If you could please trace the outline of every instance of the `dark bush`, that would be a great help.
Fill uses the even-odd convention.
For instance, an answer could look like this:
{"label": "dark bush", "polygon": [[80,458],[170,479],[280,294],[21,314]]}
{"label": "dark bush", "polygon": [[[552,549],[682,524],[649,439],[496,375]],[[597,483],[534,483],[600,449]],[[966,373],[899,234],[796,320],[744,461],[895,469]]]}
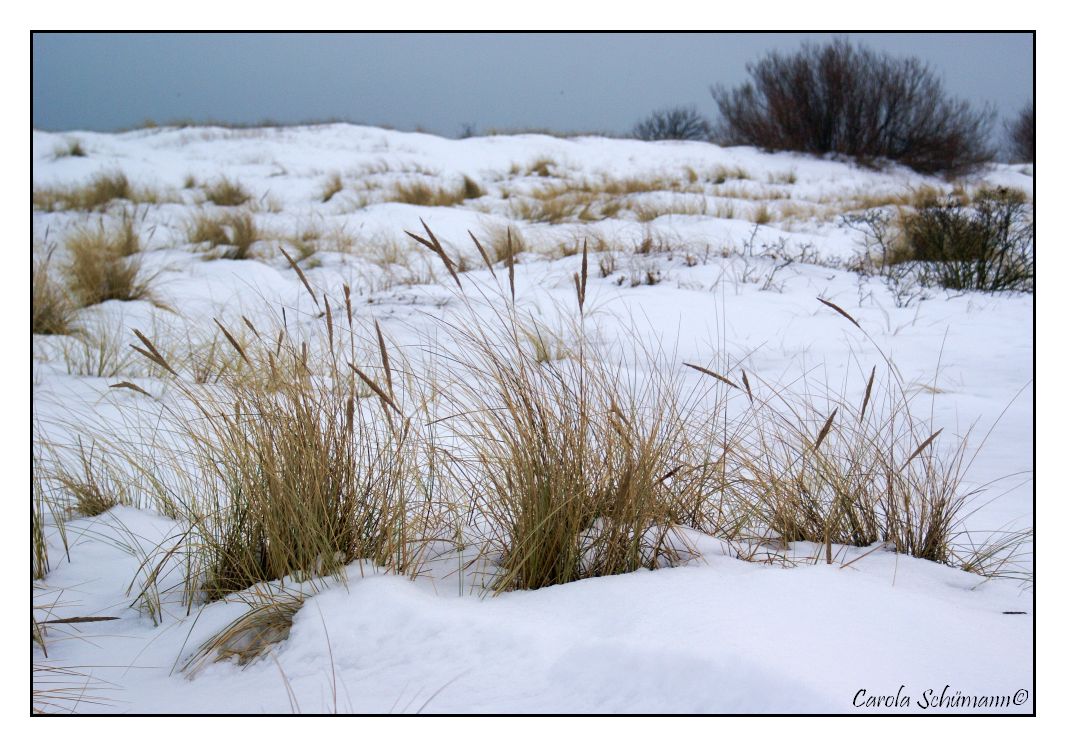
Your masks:
{"label": "dark bush", "polygon": [[866,236],[866,247],[854,269],[886,278],[901,306],[921,296],[919,288],[934,286],[955,290],[1006,291],[1033,292],[1035,282],[1035,252],[1032,207],[1024,194],[1015,190],[1000,188],[979,192],[969,206],[953,198],[943,198],[922,205],[912,212],[901,214],[894,221],[884,210],[874,210],[860,216],[845,217],[844,223]]}
{"label": "dark bush", "polygon": [[648,141],[667,140],[709,140],[711,132],[710,122],[692,106],[657,110],[635,126],[633,132],[635,138]]}
{"label": "dark bush", "polygon": [[718,86],[711,89],[722,118],[716,136],[728,143],[754,145],[770,150],[789,150],[819,154],[840,153],[864,160],[891,159],[922,173],[965,172],[990,159],[989,134],[994,114],[989,108],[977,112],[966,102],[948,97],[939,78],[918,57],[897,58],[839,38],[826,45],[805,44],[797,53],[773,52],[746,67],[753,81],[731,90]]}
{"label": "dark bush", "polygon": [[995,291],[1032,291],[1035,275],[1034,228],[1028,203],[1021,192],[1000,188],[979,193],[971,207],[964,207],[957,201],[942,202],[922,208],[904,220],[903,226],[909,260],[925,263],[937,285],[948,289]]}
{"label": "dark bush", "polygon": [[1033,102],[1030,101],[1020,112],[1016,119],[1009,123],[1007,127],[1008,141],[1010,156],[1015,162],[1035,163],[1035,115]]}

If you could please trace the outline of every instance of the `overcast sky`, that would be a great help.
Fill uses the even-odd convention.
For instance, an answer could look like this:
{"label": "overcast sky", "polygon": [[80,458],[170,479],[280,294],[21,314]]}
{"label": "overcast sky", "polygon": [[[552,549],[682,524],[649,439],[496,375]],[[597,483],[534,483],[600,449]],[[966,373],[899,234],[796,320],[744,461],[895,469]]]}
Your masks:
{"label": "overcast sky", "polygon": [[[710,117],[716,112],[708,89],[711,84],[735,85],[746,80],[745,65],[771,49],[794,50],[805,40],[830,40],[827,34],[776,33],[670,34],[624,34],[34,34],[32,52],[33,127],[50,130],[109,130],[176,121],[281,122],[334,119],[456,136],[467,123],[479,130],[529,128],[622,133],[655,108],[692,103]],[[1033,93],[1033,39],[1031,34],[849,34],[850,38],[896,55],[915,55],[931,65],[952,95],[999,109],[1001,120],[1012,118]]]}

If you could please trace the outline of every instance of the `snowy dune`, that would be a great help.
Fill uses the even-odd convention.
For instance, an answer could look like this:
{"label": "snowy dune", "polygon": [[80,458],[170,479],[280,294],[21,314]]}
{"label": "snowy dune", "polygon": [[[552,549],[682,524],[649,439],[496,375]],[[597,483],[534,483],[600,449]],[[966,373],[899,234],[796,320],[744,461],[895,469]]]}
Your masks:
{"label": "snowy dune", "polygon": [[[149,298],[91,304],[73,318],[82,335],[33,335],[35,441],[62,450],[78,437],[141,441],[137,449],[167,448],[171,434],[142,437],[180,407],[177,388],[130,346],[136,327],[178,360],[218,338],[216,318],[230,330],[281,328],[321,343],[320,296],[342,310],[346,283],[359,327],[379,326],[412,366],[441,366],[440,353],[456,350],[455,328],[492,328],[511,293],[504,260],[487,269],[468,233],[499,255],[508,227],[521,244],[514,266],[515,307],[568,356],[578,315],[574,283],[587,244],[589,269],[581,324],[590,346],[636,382],[669,368],[685,393],[706,392],[707,378],[683,362],[750,379],[756,395],[786,386],[824,419],[833,408],[828,392],[858,405],[873,366],[887,378],[888,358],[925,436],[943,427],[936,445],[949,448],[968,436],[962,490],[977,491],[960,516],[959,552],[1033,525],[1033,296],[923,289],[903,299],[882,280],[848,270],[862,240],[839,216],[924,190],[975,190],[981,183],[1033,192],[1031,168],[997,165],[960,183],[804,156],[708,145],[529,135],[451,140],[353,125],[273,129],[169,128],[122,133],[33,133],[34,191],[55,203],[33,212],[34,259],[63,266],[77,230],[105,230],[132,220]],[[273,581],[268,588],[305,596],[286,638],[248,665],[208,658],[186,668],[199,647],[249,609],[235,597],[201,605],[183,600],[181,563],[168,564],[148,605],[138,594],[148,558],[180,541],[186,526],[137,500],[93,517],[70,515],[61,528],[50,515],[46,527],[50,572],[33,586],[37,620],[91,616],[119,619],[45,626],[46,651],[34,646],[35,689],[83,688],[83,698],[41,694],[42,708],[83,713],[286,712],[498,713],[1032,712],[1033,597],[1027,544],[996,579],[874,547],[824,546],[805,541],[745,557],[744,544],[690,528],[677,529],[684,557],[666,567],[494,595],[487,590],[502,558],[438,542],[412,580],[359,559],[334,576]],[[196,218],[248,213],[257,228],[249,259],[225,259],[234,228],[218,246],[191,240]],[[63,194],[101,175],[125,174],[132,196],[94,212],[64,209]],[[239,183],[249,198],[238,208],[205,205],[205,194],[223,178]],[[423,220],[459,267],[460,293],[444,263],[404,233],[424,235]],[[399,201],[407,188],[438,190],[452,197],[427,206]],[[729,413],[741,413],[749,399],[723,386],[703,406],[727,397]],[[818,299],[846,309],[860,329]],[[76,142],[86,156],[64,155]]]}

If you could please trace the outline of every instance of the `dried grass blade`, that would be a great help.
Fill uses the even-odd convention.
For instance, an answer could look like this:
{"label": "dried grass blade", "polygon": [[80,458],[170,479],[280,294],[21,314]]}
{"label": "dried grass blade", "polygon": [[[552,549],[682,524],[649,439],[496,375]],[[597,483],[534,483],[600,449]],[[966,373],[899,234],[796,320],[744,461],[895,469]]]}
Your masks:
{"label": "dried grass blade", "polygon": [[859,422],[862,423],[871,397],[873,384],[875,379],[876,367],[875,365],[871,372],[865,391],[864,397],[861,408]]}
{"label": "dried grass blade", "polygon": [[423,220],[419,219],[431,240],[431,241],[405,230],[406,234],[426,247],[441,259],[449,273],[460,288],[462,287],[454,263],[445,252],[439,242]]}
{"label": "dried grass blade", "polygon": [[311,296],[317,307],[319,304],[317,297],[310,285],[305,275],[301,269],[289,254],[285,251],[283,247],[279,245],[278,248],[279,250],[287,260],[298,276],[304,286]]}
{"label": "dried grass blade", "polygon": [[816,451],[827,436],[830,430],[839,408],[835,408],[826,421],[819,433],[817,437],[812,450]]}
{"label": "dried grass blade", "polygon": [[829,307],[844,317],[857,327],[857,328],[862,329],[858,322],[847,312],[837,305],[825,299],[818,297],[817,300],[823,304]]}
{"label": "dried grass blade", "polygon": [[41,623],[42,625],[61,624],[71,624],[106,621],[117,620],[121,618],[114,616],[79,616],[70,618],[52,619],[46,620]]}
{"label": "dried grass blade", "polygon": [[678,465],[664,474],[658,479],[657,484],[663,484],[669,479],[681,471],[684,465]]}
{"label": "dried grass blade", "polygon": [[749,402],[752,404],[754,403],[752,390],[750,384],[750,383],[745,371],[742,370],[742,382],[749,398]]}
{"label": "dried grass blade", "polygon": [[474,234],[468,230],[468,233],[473,241],[487,267],[493,275],[493,278],[497,278],[495,272],[487,253]]}
{"label": "dried grass blade", "polygon": [[387,384],[390,395],[394,396],[393,379],[387,350],[381,329],[377,320],[375,320],[375,327],[379,345],[379,349],[386,377]]}
{"label": "dried grass blade", "polygon": [[240,355],[243,360],[251,366],[251,362],[241,346],[233,336],[216,317],[214,321],[221,330],[227,339]]}
{"label": "dried grass blade", "polygon": [[507,256],[508,271],[509,283],[512,301],[512,307],[515,302],[515,288],[514,265],[514,259],[513,242],[510,227],[508,227],[507,232],[508,251]]}
{"label": "dried grass blade", "polygon": [[361,379],[382,401],[389,406],[399,414],[402,415],[402,413],[391,397],[383,390],[368,376],[353,364],[349,363],[349,365],[353,370]]}
{"label": "dried grass blade", "polygon": [[404,233],[424,246],[436,254],[438,251],[436,247],[430,241],[411,232],[405,230]]}
{"label": "dried grass blade", "polygon": [[112,385],[108,388],[121,388],[130,389],[150,397],[152,396],[151,394],[139,386],[128,381],[124,381]]}
{"label": "dried grass blade", "polygon": [[252,323],[247,317],[242,315],[242,319],[247,328],[259,339],[262,339],[260,335],[255,327]]}
{"label": "dried grass blade", "polygon": [[943,428],[940,428],[924,441],[919,446],[902,465],[904,468],[929,446],[930,446],[940,433],[942,432]]}
{"label": "dried grass blade", "polygon": [[733,388],[740,390],[739,386],[727,378],[711,370],[695,364],[683,363],[683,365],[710,376],[724,383]]}
{"label": "dried grass blade", "polygon": [[327,330],[327,334],[330,350],[332,351],[334,347],[333,317],[330,304],[329,305],[328,297],[324,296],[325,313]]}
{"label": "dried grass blade", "polygon": [[149,358],[151,358],[162,367],[173,375],[177,376],[177,372],[172,369],[161,354],[150,340],[142,333],[134,327],[133,332],[144,345],[150,353]]}
{"label": "dried grass blade", "polygon": [[586,237],[584,240],[582,256],[581,269],[580,296],[583,305],[586,293],[588,274],[588,241]]}

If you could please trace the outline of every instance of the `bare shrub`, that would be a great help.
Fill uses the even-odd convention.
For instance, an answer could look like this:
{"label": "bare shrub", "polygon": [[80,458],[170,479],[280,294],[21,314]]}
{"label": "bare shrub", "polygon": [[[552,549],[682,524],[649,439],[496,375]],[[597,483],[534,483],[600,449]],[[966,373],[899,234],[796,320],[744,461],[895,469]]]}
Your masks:
{"label": "bare shrub", "polygon": [[969,171],[992,157],[988,141],[994,114],[990,109],[976,110],[967,102],[949,97],[931,67],[914,57],[897,58],[839,38],[825,45],[806,44],[796,53],[772,52],[746,68],[754,80],[731,90],[716,85],[711,91],[721,113],[720,136],[729,143],[754,145],[770,150],[789,150],[819,154],[838,153],[866,160],[891,159],[922,173]]}
{"label": "bare shrub", "polygon": [[657,110],[636,125],[633,130],[633,136],[638,139],[647,141],[670,140],[709,140],[711,135],[711,124],[694,106],[684,106]]}
{"label": "bare shrub", "polygon": [[1025,196],[1013,190],[998,189],[980,192],[969,209],[951,200],[924,207],[904,220],[907,251],[900,259],[931,265],[932,276],[941,287],[960,290],[971,289],[987,291],[1032,290],[1035,277],[1035,259],[1033,241],[1034,226]]}
{"label": "bare shrub", "polygon": [[1035,284],[1035,251],[1032,209],[1023,193],[1000,188],[979,191],[968,206],[953,197],[940,197],[906,212],[897,212],[894,217],[884,210],[873,210],[858,216],[848,216],[843,219],[845,224],[860,231],[867,243],[854,269],[887,277],[897,296],[897,303],[914,295],[914,287],[936,286],[955,290],[1004,291],[1032,292]]}
{"label": "bare shrub", "polygon": [[1007,132],[1009,153],[1012,160],[1025,163],[1035,163],[1035,115],[1034,104],[1030,101],[1019,113],[1017,117],[1007,125]]}

